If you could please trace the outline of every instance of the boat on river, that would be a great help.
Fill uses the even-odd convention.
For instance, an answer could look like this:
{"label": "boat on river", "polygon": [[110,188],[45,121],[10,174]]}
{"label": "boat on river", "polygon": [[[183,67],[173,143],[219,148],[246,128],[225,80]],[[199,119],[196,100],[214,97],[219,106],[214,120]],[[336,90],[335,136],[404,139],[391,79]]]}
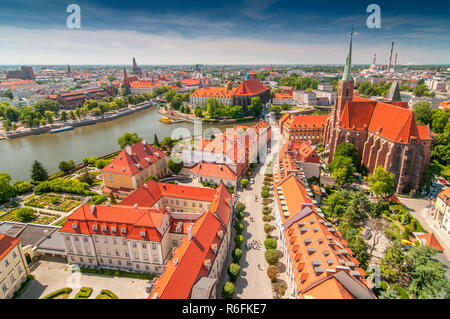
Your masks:
{"label": "boat on river", "polygon": [[64,126],[64,127],[53,129],[50,130],[49,133],[57,133],[70,130],[74,129],[74,127],[72,126]]}
{"label": "boat on river", "polygon": [[161,117],[157,119],[162,122],[167,124],[171,124],[172,123],[172,119],[171,121],[168,117]]}

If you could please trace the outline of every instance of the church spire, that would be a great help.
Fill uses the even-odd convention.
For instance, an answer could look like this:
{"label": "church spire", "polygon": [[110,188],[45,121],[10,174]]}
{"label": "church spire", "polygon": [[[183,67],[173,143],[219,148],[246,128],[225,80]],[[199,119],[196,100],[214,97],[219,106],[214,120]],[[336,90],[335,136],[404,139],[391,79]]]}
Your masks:
{"label": "church spire", "polygon": [[349,50],[348,53],[346,62],[342,79],[344,81],[352,81],[351,68],[352,70],[352,44],[353,28],[352,30],[350,40]]}

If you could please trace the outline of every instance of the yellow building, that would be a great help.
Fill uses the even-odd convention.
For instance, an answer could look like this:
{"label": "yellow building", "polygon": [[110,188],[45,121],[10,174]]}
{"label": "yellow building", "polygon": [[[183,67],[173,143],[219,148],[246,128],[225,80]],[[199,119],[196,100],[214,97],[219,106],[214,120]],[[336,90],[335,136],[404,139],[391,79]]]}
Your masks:
{"label": "yellow building", "polygon": [[153,147],[144,140],[131,146],[128,146],[117,155],[112,162],[105,167],[102,171],[105,184],[103,191],[104,195],[108,195],[112,192],[114,196],[121,199],[126,197],[134,190],[138,189],[151,174],[159,178],[166,176],[169,172],[167,164],[169,159],[164,152]]}
{"label": "yellow building", "polygon": [[29,274],[28,266],[23,255],[20,241],[22,239],[12,237],[5,234],[0,234],[0,299],[8,299],[13,298],[14,292],[18,290]]}

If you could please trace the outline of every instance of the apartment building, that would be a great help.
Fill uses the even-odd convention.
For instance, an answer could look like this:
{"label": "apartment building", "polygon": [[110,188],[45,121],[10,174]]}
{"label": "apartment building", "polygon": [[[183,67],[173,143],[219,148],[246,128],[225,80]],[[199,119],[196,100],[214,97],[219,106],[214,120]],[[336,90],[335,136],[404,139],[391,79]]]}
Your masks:
{"label": "apartment building", "polygon": [[324,136],[325,128],[328,117],[328,115],[294,115],[290,113],[286,113],[280,118],[279,122],[280,132],[286,139],[291,140],[309,140],[313,142],[317,143],[322,141]]}
{"label": "apartment building", "polygon": [[446,188],[446,189],[439,193],[436,199],[435,205],[432,210],[433,215],[433,219],[436,221],[440,228],[444,229],[450,236],[450,188]]}
{"label": "apartment building", "polygon": [[293,103],[293,99],[292,94],[286,93],[274,93],[274,95],[272,99],[272,104],[275,105],[280,105],[285,104],[292,105]]}
{"label": "apartment building", "polygon": [[21,239],[12,237],[5,234],[0,234],[0,299],[9,299],[13,297],[15,291],[19,289],[21,285],[26,279],[29,274],[28,265],[23,254],[21,244]]}
{"label": "apartment building", "polygon": [[131,146],[126,146],[102,171],[105,184],[103,191],[104,195],[108,195],[112,192],[116,198],[122,199],[129,195],[134,190],[141,186],[151,174],[159,178],[166,176],[169,172],[168,165],[168,157],[164,152],[155,148],[144,140]]}
{"label": "apartment building", "polygon": [[[73,264],[137,272],[153,273],[161,276],[154,284],[153,298],[193,298],[200,296],[207,298],[215,298],[215,285],[227,257],[231,235],[231,222],[234,204],[232,196],[223,184],[216,189],[193,187],[160,183],[151,179],[118,205],[83,205],[70,215],[60,231],[64,239],[68,262]],[[204,278],[200,283],[196,282],[199,278]],[[205,296],[205,284],[208,288]]]}
{"label": "apartment building", "polygon": [[282,244],[281,248],[285,259],[291,289],[288,294],[294,299],[376,299],[375,295],[368,289],[364,270],[359,267],[359,263],[348,246],[341,233],[337,230],[325,219],[322,211],[317,206],[317,202],[302,170],[286,174],[282,160],[274,166],[273,183],[275,198],[274,210]]}
{"label": "apartment building", "polygon": [[225,87],[207,87],[198,89],[191,94],[190,99],[190,104],[193,106],[206,106],[207,100],[211,98],[215,99],[219,103],[229,106],[231,105],[233,93],[233,90],[229,90]]}

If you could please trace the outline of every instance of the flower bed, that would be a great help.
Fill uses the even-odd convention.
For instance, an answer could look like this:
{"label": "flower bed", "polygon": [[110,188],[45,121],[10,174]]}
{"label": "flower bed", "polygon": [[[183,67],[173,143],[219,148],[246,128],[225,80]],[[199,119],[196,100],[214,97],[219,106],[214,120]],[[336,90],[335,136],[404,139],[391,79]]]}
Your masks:
{"label": "flower bed", "polygon": [[68,288],[64,288],[51,293],[41,299],[67,299],[71,292],[72,292],[72,288],[66,287]]}
{"label": "flower bed", "polygon": [[116,295],[109,290],[101,290],[100,294],[98,295],[97,295],[96,299],[119,299]]}

